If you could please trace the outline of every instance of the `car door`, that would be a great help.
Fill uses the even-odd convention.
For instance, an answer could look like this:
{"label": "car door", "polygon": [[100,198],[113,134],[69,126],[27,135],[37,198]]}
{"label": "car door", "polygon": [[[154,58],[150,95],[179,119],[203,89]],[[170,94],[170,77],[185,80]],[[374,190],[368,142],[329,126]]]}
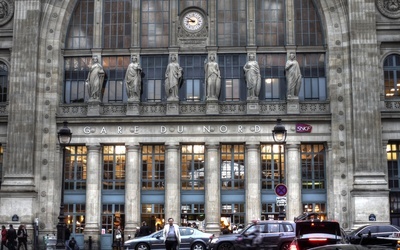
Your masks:
{"label": "car door", "polygon": [[193,241],[193,237],[192,237],[194,232],[195,231],[190,228],[180,228],[181,239],[181,243],[179,247],[179,249],[190,249],[190,247]]}
{"label": "car door", "polygon": [[151,239],[149,239],[149,244],[151,245],[151,249],[165,249],[165,245],[163,236],[162,231],[157,232],[159,233],[153,235]]}
{"label": "car door", "polygon": [[263,232],[261,233],[262,241],[262,247],[271,248],[277,248],[277,245],[279,241],[279,239],[281,235],[284,230],[281,224],[277,223],[268,223],[267,225],[266,223]]}

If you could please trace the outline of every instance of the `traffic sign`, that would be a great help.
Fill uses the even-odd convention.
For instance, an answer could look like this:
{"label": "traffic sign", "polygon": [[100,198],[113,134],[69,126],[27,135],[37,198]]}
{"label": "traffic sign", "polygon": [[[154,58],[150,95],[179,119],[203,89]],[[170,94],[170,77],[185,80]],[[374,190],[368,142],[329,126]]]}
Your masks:
{"label": "traffic sign", "polygon": [[276,197],[276,205],[279,206],[286,206],[287,204],[287,197],[285,196],[280,196]]}
{"label": "traffic sign", "polygon": [[282,184],[278,184],[275,188],[275,191],[276,195],[281,196],[285,196],[287,193],[287,189],[286,185]]}

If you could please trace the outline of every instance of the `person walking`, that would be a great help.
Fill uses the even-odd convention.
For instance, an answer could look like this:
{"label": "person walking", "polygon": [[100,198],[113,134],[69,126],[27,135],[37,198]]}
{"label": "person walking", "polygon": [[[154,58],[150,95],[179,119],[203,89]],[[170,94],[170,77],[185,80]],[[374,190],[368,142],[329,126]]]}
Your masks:
{"label": "person walking", "polygon": [[120,226],[119,225],[115,231],[115,239],[117,247],[117,250],[121,250],[122,235],[122,231]]}
{"label": "person walking", "polygon": [[151,230],[149,226],[147,225],[146,221],[143,221],[139,231],[139,236],[146,236],[150,234],[151,234]]}
{"label": "person walking", "polygon": [[14,250],[16,249],[16,245],[17,233],[15,229],[14,229],[12,224],[10,224],[7,233],[7,246],[9,250]]}
{"label": "person walking", "polygon": [[26,228],[24,224],[21,224],[18,229],[17,233],[18,239],[18,246],[17,248],[18,250],[22,247],[20,246],[24,246],[24,249],[27,250],[27,238],[28,236]]}
{"label": "person walking", "polygon": [[177,250],[181,242],[181,237],[179,227],[176,223],[175,225],[174,222],[173,218],[169,218],[168,220],[168,224],[164,226],[163,232],[163,236],[166,249],[167,250]]}
{"label": "person walking", "polygon": [[5,249],[4,248],[5,245],[7,248],[6,242],[7,244],[7,231],[5,226],[3,225],[2,224],[1,237],[1,250]]}

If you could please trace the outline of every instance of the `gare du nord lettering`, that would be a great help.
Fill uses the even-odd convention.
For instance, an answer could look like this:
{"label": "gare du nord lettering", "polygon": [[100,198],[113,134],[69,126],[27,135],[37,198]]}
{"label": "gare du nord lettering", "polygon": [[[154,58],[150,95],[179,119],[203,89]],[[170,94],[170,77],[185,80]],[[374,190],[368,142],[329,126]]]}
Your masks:
{"label": "gare du nord lettering", "polygon": [[[159,134],[177,133],[181,134],[188,133],[195,131],[198,131],[198,126],[190,126],[178,125],[176,126],[156,126],[158,127],[150,126],[134,126],[130,127],[116,126],[109,127],[105,126],[101,127],[96,127],[86,126],[82,129],[84,134],[147,134],[151,131],[158,131]],[[216,126],[208,125],[201,125],[202,133],[222,133],[220,134],[229,133],[239,133],[237,134],[246,133],[261,133],[263,128],[259,125],[250,125],[246,126],[242,125],[233,126],[221,125]]]}

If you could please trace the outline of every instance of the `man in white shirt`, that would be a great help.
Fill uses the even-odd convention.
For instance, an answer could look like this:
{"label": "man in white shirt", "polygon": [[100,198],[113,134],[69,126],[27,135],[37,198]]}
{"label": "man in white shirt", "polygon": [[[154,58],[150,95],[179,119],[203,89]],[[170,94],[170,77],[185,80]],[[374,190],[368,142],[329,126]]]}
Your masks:
{"label": "man in white shirt", "polygon": [[179,227],[178,225],[173,223],[175,221],[171,218],[168,219],[168,224],[165,225],[163,230],[163,234],[166,250],[177,250],[177,248],[181,242],[181,238],[180,234]]}

